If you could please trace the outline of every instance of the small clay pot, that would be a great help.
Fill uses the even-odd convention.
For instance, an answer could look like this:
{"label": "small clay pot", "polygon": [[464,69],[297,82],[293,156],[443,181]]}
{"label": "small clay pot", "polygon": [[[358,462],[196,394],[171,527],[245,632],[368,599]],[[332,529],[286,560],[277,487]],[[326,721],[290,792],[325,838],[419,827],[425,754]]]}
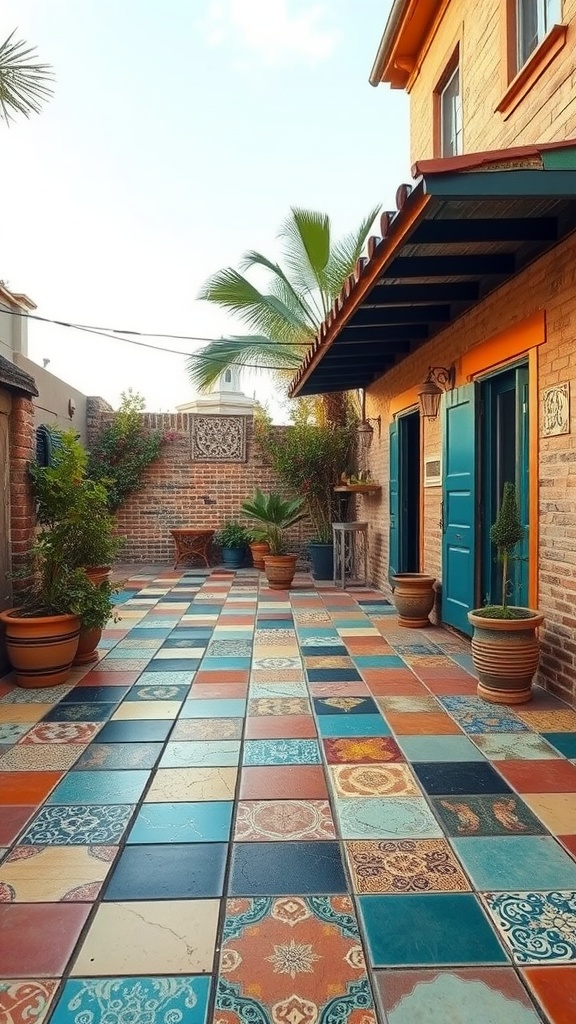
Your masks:
{"label": "small clay pot", "polygon": [[263,571],[265,567],[264,564],[264,558],[269,552],[269,544],[266,542],[253,542],[249,545],[252,556],[253,564],[256,569]]}
{"label": "small clay pot", "polygon": [[282,590],[289,589],[295,576],[297,559],[297,555],[278,555],[274,556],[269,554],[264,557],[264,563],[265,573],[271,590]]}
{"label": "small clay pot", "polygon": [[396,574],[392,577],[393,591],[393,601],[399,615],[399,625],[409,628],[421,628],[430,626],[429,615],[434,606],[435,598],[434,584],[436,582],[434,578],[425,574],[415,573]]}

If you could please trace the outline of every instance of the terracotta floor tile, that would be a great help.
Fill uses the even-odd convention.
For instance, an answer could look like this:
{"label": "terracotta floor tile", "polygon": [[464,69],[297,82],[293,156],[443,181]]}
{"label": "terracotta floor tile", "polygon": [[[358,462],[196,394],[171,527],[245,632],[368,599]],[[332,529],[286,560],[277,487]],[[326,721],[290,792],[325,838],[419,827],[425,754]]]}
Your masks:
{"label": "terracotta floor tile", "polygon": [[82,678],[82,686],[103,686],[126,685],[132,685],[140,677],[141,671],[128,671],[122,670],[112,673],[105,671],[105,672],[95,669]]}
{"label": "terracotta floor tile", "polygon": [[315,738],[317,734],[314,718],[310,715],[294,715],[280,716],[264,716],[250,717],[246,719],[246,725],[245,738],[250,739],[299,738]]}
{"label": "terracotta floor tile", "polygon": [[199,683],[197,677],[193,683],[188,700],[203,699],[243,699],[246,695],[248,691],[248,682],[238,684],[208,683]]}
{"label": "terracotta floor tile", "polygon": [[[564,759],[546,759],[541,761],[531,760],[509,760],[493,762],[500,773],[512,787],[521,793],[576,793],[576,765]],[[574,799],[576,804],[576,795]]]}
{"label": "terracotta floor tile", "polygon": [[159,973],[171,975],[209,973],[212,969],[219,909],[219,900],[161,900],[150,902],[104,903],[98,909],[73,968],[73,976],[88,977],[112,975],[146,975]]}
{"label": "terracotta floor tile", "polygon": [[576,1019],[576,966],[564,965],[560,966],[543,966],[524,968],[521,972],[530,989],[546,1013],[551,1024],[573,1024]]}
{"label": "terracotta floor tile", "polygon": [[522,797],[524,801],[552,833],[558,835],[567,835],[576,834],[576,792],[562,793],[527,793],[523,792]]}
{"label": "terracotta floor tile", "polygon": [[319,765],[295,765],[292,766],[243,767],[241,771],[240,790],[240,799],[245,800],[278,799],[289,799],[293,798],[326,800],[328,796],[323,768]]}
{"label": "terracotta floor tile", "polygon": [[461,734],[460,728],[448,715],[441,712],[400,712],[386,711],[385,716],[388,723],[394,732],[399,735],[438,735]]}
{"label": "terracotta floor tile", "polygon": [[571,854],[572,856],[576,858],[576,833],[571,835],[562,835],[558,836],[559,839],[566,848]]}
{"label": "terracotta floor tile", "polygon": [[459,679],[447,679],[444,675],[440,678],[436,679],[430,678],[426,678],[426,685],[429,691],[435,695],[472,695],[476,694],[477,688],[477,681],[471,677]]}
{"label": "terracotta floor tile", "polygon": [[0,773],[0,804],[17,805],[38,804],[46,798],[63,776],[64,772],[48,771],[21,772],[13,771]]}
{"label": "terracotta floor tile", "polygon": [[51,978],[60,977],[65,969],[91,909],[90,904],[70,903],[0,904],[0,978]]}
{"label": "terracotta floor tile", "polygon": [[200,670],[196,673],[193,683],[193,690],[200,684],[204,685],[219,686],[223,684],[228,684],[247,685],[249,679],[249,675],[248,671],[240,670],[236,670],[208,671],[208,672]]}
{"label": "terracotta floor tile", "polygon": [[367,685],[362,682],[342,683],[314,683],[310,684],[309,688],[312,695],[320,697],[325,696],[329,697],[334,696],[349,696],[353,697],[360,696],[368,697],[370,694]]}
{"label": "terracotta floor tile", "polygon": [[362,676],[372,693],[380,696],[403,695],[418,695],[426,693],[426,687],[409,671],[390,669],[363,669]]}
{"label": "terracotta floor tile", "polygon": [[37,809],[37,804],[25,806],[13,805],[8,805],[0,806],[0,847],[8,847],[13,843],[26,824],[35,813]]}

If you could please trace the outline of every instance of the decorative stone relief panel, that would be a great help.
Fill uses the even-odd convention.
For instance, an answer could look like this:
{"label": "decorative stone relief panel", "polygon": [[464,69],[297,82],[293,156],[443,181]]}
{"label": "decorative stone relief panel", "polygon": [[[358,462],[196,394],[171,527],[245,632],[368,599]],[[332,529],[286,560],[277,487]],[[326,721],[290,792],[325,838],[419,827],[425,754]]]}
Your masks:
{"label": "decorative stone relief panel", "polygon": [[544,390],[542,398],[542,437],[570,434],[570,382],[564,382]]}
{"label": "decorative stone relief panel", "polygon": [[246,462],[246,416],[236,416],[193,415],[191,419],[191,460],[199,462]]}

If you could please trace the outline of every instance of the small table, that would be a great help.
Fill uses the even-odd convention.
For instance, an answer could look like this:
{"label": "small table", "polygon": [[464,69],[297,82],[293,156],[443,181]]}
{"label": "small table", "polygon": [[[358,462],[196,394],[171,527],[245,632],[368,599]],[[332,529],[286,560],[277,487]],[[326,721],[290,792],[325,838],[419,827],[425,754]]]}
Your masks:
{"label": "small table", "polygon": [[[368,562],[368,522],[341,522],[333,524],[334,562],[334,569],[333,580],[335,585],[344,588],[351,585],[358,585],[367,586]],[[358,577],[359,561],[363,562],[363,577]]]}
{"label": "small table", "polygon": [[175,542],[175,551],[176,559],[174,569],[185,559],[199,558],[204,561],[206,567],[210,569],[209,555],[210,545],[215,533],[214,529],[180,528],[169,530]]}

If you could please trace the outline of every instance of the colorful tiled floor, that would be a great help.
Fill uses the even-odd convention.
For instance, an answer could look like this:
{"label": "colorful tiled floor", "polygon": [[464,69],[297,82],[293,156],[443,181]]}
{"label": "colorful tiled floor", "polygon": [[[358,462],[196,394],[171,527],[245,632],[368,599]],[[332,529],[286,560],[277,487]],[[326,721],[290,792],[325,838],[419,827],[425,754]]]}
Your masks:
{"label": "colorful tiled floor", "polygon": [[104,633],[99,664],[76,672],[66,687],[30,693],[0,680],[0,1024],[101,1024],[104,1020],[134,1024],[348,1024],[573,1024],[576,1020],[576,713],[543,691],[516,712],[478,701],[467,642],[441,629],[402,630],[382,594],[365,590],[346,593],[299,578],[291,592],[271,592],[255,573],[190,572],[134,576],[118,599],[121,619]]}

